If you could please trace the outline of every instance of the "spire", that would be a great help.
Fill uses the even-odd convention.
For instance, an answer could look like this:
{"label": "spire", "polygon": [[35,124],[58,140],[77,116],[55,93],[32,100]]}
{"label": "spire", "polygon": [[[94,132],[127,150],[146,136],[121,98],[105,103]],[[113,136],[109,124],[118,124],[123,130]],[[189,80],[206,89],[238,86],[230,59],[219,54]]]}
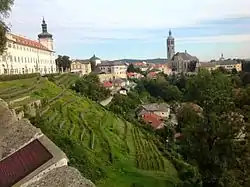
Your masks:
{"label": "spire", "polygon": [[172,36],[172,33],[170,28],[169,32],[169,36]]}
{"label": "spire", "polygon": [[43,16],[41,27],[42,25],[42,33],[37,36],[40,38],[52,38],[52,35],[48,33],[46,21],[45,20]]}
{"label": "spire", "polygon": [[42,27],[42,31],[43,33],[47,33],[47,25],[43,16]]}

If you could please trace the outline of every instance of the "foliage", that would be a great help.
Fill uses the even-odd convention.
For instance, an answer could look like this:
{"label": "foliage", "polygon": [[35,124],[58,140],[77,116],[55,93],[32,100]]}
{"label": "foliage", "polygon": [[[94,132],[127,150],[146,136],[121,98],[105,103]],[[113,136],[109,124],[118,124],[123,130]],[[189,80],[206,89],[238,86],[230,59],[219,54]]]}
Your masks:
{"label": "foliage", "polygon": [[141,84],[138,84],[137,88],[138,92],[141,92],[145,90],[150,93],[151,96],[158,98],[160,98],[167,102],[172,101],[177,101],[182,99],[182,93],[178,88],[178,87],[174,85],[170,85],[169,82],[164,79],[155,79],[157,80],[151,79],[143,79]]}
{"label": "foliage", "polygon": [[72,86],[72,89],[81,94],[95,101],[101,101],[105,99],[109,96],[110,96],[110,90],[107,89],[101,85],[100,81],[98,76],[94,74],[89,74],[91,75],[86,75],[76,81],[74,86]]}
{"label": "foliage", "polygon": [[1,0],[0,7],[0,55],[4,52],[7,40],[6,38],[6,34],[9,30],[9,29],[5,23],[4,22],[3,18],[7,17],[10,10],[11,10],[11,6],[14,4],[14,0]]}
{"label": "foliage", "polygon": [[197,61],[192,61],[188,63],[188,72],[195,72],[196,68]]}
{"label": "foliage", "polygon": [[0,75],[0,81],[9,81],[21,79],[26,79],[35,77],[39,77],[41,75],[38,73],[35,73],[31,74],[23,74],[7,75]]}
{"label": "foliage", "polygon": [[127,72],[131,72],[142,73],[140,69],[141,68],[135,68],[133,64],[131,63],[130,63],[127,69]]}
{"label": "foliage", "polygon": [[59,70],[59,72],[63,72],[62,71],[64,72],[69,69],[70,69],[70,66],[72,62],[70,59],[70,57],[66,56],[62,56],[60,54],[56,60],[56,64]]}

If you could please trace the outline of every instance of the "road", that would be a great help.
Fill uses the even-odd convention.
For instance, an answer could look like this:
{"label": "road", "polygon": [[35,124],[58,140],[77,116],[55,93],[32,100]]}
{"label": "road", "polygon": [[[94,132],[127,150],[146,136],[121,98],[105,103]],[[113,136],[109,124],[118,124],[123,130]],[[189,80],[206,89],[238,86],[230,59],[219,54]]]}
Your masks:
{"label": "road", "polygon": [[111,101],[113,98],[113,96],[110,96],[110,97],[100,102],[101,105],[104,106],[108,105]]}

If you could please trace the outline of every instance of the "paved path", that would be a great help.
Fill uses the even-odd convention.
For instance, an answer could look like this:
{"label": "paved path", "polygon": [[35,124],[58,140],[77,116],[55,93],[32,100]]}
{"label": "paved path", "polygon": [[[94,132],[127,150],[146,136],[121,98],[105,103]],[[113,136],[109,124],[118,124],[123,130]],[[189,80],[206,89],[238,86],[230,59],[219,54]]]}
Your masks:
{"label": "paved path", "polygon": [[111,101],[113,98],[113,96],[110,96],[110,97],[100,102],[101,105],[104,106],[108,105]]}

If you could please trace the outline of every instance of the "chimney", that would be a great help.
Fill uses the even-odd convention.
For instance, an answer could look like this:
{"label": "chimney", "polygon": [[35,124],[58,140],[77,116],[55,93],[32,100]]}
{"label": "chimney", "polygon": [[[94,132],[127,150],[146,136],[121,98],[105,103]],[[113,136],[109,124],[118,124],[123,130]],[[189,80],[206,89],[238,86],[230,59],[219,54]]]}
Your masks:
{"label": "chimney", "polygon": [[187,54],[187,50],[185,50],[185,54]]}

